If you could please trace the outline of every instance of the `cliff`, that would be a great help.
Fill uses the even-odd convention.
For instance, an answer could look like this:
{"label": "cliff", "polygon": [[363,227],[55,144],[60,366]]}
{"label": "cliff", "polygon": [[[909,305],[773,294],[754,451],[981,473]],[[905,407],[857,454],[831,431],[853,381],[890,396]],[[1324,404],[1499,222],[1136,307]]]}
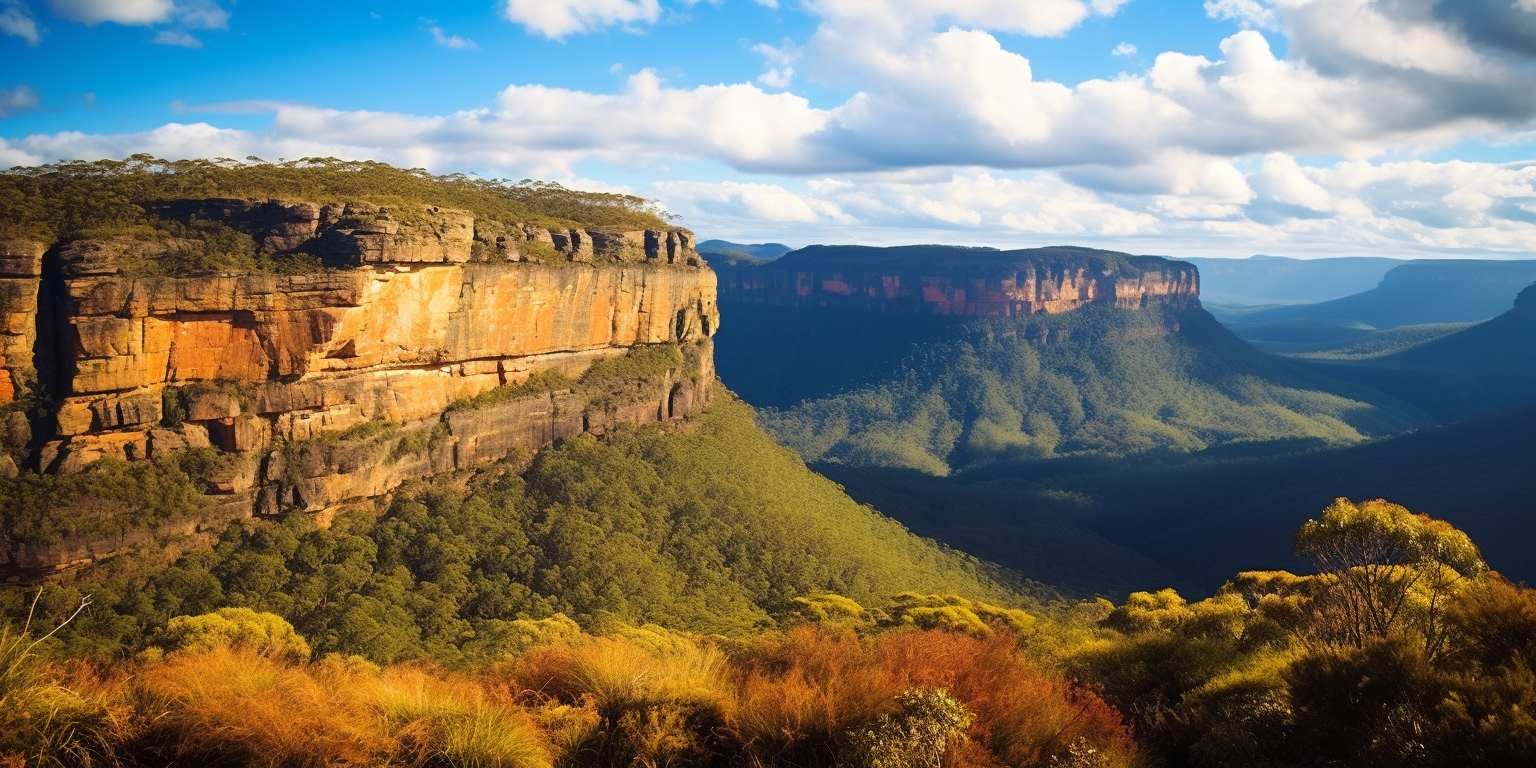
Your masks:
{"label": "cliff", "polygon": [[1142,257],[1084,248],[1058,247],[1006,251],[940,246],[910,246],[887,248],[844,246],[811,246],[762,265],[719,265],[721,297],[747,304],[854,309],[876,312],[968,317],[1019,317],[1070,312],[1093,303],[1128,308],[1142,308],[1154,303],[1176,306],[1198,306],[1199,276],[1194,265],[1156,257]]}
{"label": "cliff", "polygon": [[[180,199],[144,207],[166,221],[213,222],[252,237],[261,254],[285,255],[306,268],[250,273],[176,274],[163,267],[196,246],[171,237],[136,234],[58,242],[0,241],[0,404],[6,404],[3,473],[70,474],[108,457],[133,462],[200,448],[216,452],[206,487],[220,518],[299,511],[323,514],[388,492],[407,480],[480,465],[584,432],[600,433],[615,426],[684,418],[709,400],[714,375],[710,340],[718,324],[715,275],[696,255],[689,232],[678,230],[605,231],[549,228],[478,219],[465,210],[272,200]],[[12,567],[45,567],[111,548],[112,542],[67,542],[64,549],[9,553]]]}

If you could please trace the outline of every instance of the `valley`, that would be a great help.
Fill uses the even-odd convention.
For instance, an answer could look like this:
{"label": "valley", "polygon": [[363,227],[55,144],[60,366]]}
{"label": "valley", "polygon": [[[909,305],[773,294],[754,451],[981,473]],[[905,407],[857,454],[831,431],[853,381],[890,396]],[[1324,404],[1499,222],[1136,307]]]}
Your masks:
{"label": "valley", "polygon": [[[1471,657],[1483,627],[1531,612],[1531,478],[1533,286],[1485,321],[1396,328],[1395,342],[1325,354],[1278,356],[1254,347],[1202,307],[1200,269],[1177,260],[1077,247],[1022,249],[701,244],[635,199],[322,160],[282,166],[138,160],[4,177],[43,205],[9,208],[0,257],[5,453],[0,462],[0,656],[18,673],[0,681],[0,755],[73,755],[67,765],[249,764],[556,765],[880,765],[886,750],[1033,766],[1238,765],[1260,758],[1305,766],[1290,738],[1337,757],[1355,748],[1330,733],[1335,694],[1375,663],[1412,664],[1420,643],[1451,642],[1458,655],[1433,660],[1438,685],[1476,699],[1467,714],[1505,736],[1467,743],[1465,719],[1427,731],[1436,754],[1523,754],[1519,724],[1488,720],[1530,691],[1478,687],[1520,666],[1519,644]],[[1380,589],[1413,607],[1385,628],[1340,620],[1341,585],[1376,561],[1333,559],[1356,535],[1416,551]],[[1276,723],[1238,716],[1262,699],[1287,702]],[[1509,290],[1502,282],[1464,294],[1484,309]],[[1316,306],[1383,307],[1369,294]],[[188,177],[210,179],[200,198],[184,194]]]}

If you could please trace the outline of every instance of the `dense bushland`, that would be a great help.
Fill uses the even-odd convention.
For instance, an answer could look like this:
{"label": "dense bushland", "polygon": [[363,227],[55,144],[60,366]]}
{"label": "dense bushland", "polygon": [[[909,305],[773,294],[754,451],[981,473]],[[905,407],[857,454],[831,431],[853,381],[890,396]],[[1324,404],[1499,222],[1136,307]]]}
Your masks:
{"label": "dense bushland", "polygon": [[[1400,430],[1420,419],[1414,409],[1382,401],[1366,386],[1349,387],[1253,351],[1200,310],[1182,311],[1155,307],[1136,311],[1091,307],[1063,316],[1002,323],[982,322],[957,325],[943,335],[917,343],[892,373],[840,393],[816,397],[787,407],[762,409],[764,422],[774,434],[809,460],[913,469],[934,475],[995,461],[1078,455],[1123,455],[1148,451],[1193,451],[1234,442],[1301,437],[1342,444]],[[733,371],[747,375],[731,364],[731,334],[751,334],[727,325],[720,339],[722,374],[731,385]]]}
{"label": "dense bushland", "polygon": [[[360,653],[378,661],[428,657],[448,662],[494,656],[517,618],[562,612],[584,623],[611,617],[634,623],[654,622],[692,631],[739,633],[767,625],[808,592],[835,591],[862,600],[913,588],[1004,600],[1020,598],[999,570],[914,536],[877,512],[854,502],[759,430],[747,406],[725,397],[687,426],[628,430],[603,441],[583,436],[542,452],[530,462],[505,462],[466,478],[448,478],[402,491],[378,513],[344,514],[326,529],[305,518],[235,523],[210,547],[189,547],[169,563],[158,541],[112,559],[44,595],[39,620],[54,621],[71,611],[79,595],[93,594],[96,606],[59,634],[67,646],[86,653],[142,648],[171,617],[235,606],[275,612],[291,620],[318,652]],[[92,498],[137,498],[145,491],[115,484],[118,468],[100,476],[115,483]],[[8,616],[24,612],[18,592],[0,593]],[[82,483],[99,478],[89,473],[59,482]],[[27,518],[29,530],[51,526]]]}
{"label": "dense bushland", "polygon": [[1299,530],[1297,551],[1315,565],[1312,573],[1241,573],[1211,597],[1191,603],[1172,590],[1135,593],[1120,606],[1100,599],[1033,613],[954,595],[906,593],[867,604],[829,592],[793,599],[781,625],[731,637],[703,636],[601,616],[581,624],[562,614],[508,621],[492,655],[451,669],[431,660],[380,665],[360,657],[320,652],[278,615],[237,608],[171,618],[131,660],[69,659],[64,629],[42,638],[35,619],[6,629],[0,641],[0,754],[16,764],[573,766],[666,765],[827,766],[1296,766],[1524,766],[1536,755],[1536,592],[1491,574],[1465,533],[1389,502],[1338,500]]}
{"label": "dense bushland", "polygon": [[[1002,627],[984,636],[908,627],[874,630],[808,625],[733,642],[680,634],[657,627],[616,625],[601,633],[539,632],[532,621],[526,647],[507,661],[457,673],[422,664],[375,665],[357,657],[329,655],[310,661],[242,641],[240,628],[231,626],[223,643],[205,633],[195,645],[172,644],[111,667],[47,661],[32,651],[16,660],[26,679],[0,681],[0,760],[71,765],[378,765],[427,766],[825,765],[922,766],[1059,765],[1072,755],[1089,755],[1089,766],[1129,766],[1136,750],[1118,715],[1093,694],[1031,660],[1016,636]],[[275,615],[251,613],[246,622],[281,623]]]}

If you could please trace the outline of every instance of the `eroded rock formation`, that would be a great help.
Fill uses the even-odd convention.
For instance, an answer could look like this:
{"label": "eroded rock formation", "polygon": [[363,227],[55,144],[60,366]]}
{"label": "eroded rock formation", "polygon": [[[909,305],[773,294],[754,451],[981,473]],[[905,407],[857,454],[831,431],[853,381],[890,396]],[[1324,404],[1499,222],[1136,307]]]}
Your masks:
{"label": "eroded rock formation", "polygon": [[[683,418],[709,400],[714,377],[710,340],[718,323],[715,274],[698,259],[687,231],[599,232],[480,222],[466,212],[429,208],[403,213],[368,205],[219,199],[170,201],[157,210],[164,217],[220,221],[250,234],[266,253],[302,252],[320,256],[329,268],[293,274],[154,276],[141,268],[180,246],[173,240],[79,240],[50,247],[28,242],[0,242],[0,403],[22,434],[7,437],[3,471],[73,472],[105,458],[135,461],[189,448],[215,448],[222,455],[207,488],[225,517],[286,511],[329,513],[352,502],[385,494],[407,480],[483,464],[584,432],[602,432],[619,425]],[[574,384],[589,366],[639,347],[674,344],[677,363],[600,391]],[[543,371],[563,374],[547,387],[517,386]],[[30,426],[17,405],[35,400]],[[37,566],[60,553],[34,553]]]}
{"label": "eroded rock formation", "polygon": [[1141,308],[1153,302],[1191,306],[1198,302],[1199,274],[1193,265],[1155,257],[1137,257],[1085,248],[1060,247],[1007,251],[936,246],[877,248],[844,246],[811,246],[764,265],[719,265],[721,294],[734,301],[780,306],[862,309],[872,311],[975,317],[1015,317],[1068,312],[1090,304],[1109,304],[1123,308]]}

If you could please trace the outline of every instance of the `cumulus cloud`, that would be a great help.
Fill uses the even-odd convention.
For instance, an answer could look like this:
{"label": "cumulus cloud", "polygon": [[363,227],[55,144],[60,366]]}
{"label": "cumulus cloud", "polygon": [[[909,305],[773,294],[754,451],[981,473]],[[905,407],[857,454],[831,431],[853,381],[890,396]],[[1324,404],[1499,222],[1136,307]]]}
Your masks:
{"label": "cumulus cloud", "polygon": [[778,185],[729,181],[721,182],[681,182],[660,182],[654,186],[659,199],[674,212],[693,218],[719,220],[741,220],[779,224],[801,224],[815,222],[850,223],[854,220],[830,201],[802,195]]}
{"label": "cumulus cloud", "polygon": [[552,39],[559,39],[574,34],[590,32],[610,26],[648,24],[656,22],[660,16],[660,8],[657,0],[505,0],[502,13],[509,20],[522,25],[530,31]]}
{"label": "cumulus cloud", "polygon": [[0,33],[17,37],[34,46],[38,44],[40,36],[36,22],[31,15],[29,8],[19,0],[4,0],[0,5]]}
{"label": "cumulus cloud", "polygon": [[1121,41],[1111,50],[1111,54],[1115,56],[1130,56],[1135,55],[1138,51],[1137,46],[1128,42]]}
{"label": "cumulus cloud", "polygon": [[[1051,36],[1119,10],[1119,2],[976,0],[804,0],[817,25],[807,38],[754,46],[766,69],[754,82],[677,86],[644,69],[611,93],[514,83],[483,107],[446,114],[411,115],[268,103],[219,106],[270,114],[270,127],[234,130],[207,123],[176,123],[133,135],[52,134],[11,140],[0,147],[0,162],[152,152],[169,156],[364,157],[432,168],[573,179],[588,164],[641,167],[658,177],[676,163],[717,164],[773,178],[662,184],[652,190],[696,227],[743,230],[754,222],[875,240],[883,233],[934,231],[951,240],[1052,238],[1125,246],[1196,242],[1241,253],[1272,247],[1394,252],[1459,248],[1495,252],[1536,251],[1536,182],[1528,165],[1381,162],[1378,158],[1477,138],[1536,136],[1536,90],[1528,87],[1532,61],[1520,57],[1519,25],[1504,19],[1501,44],[1485,29],[1491,14],[1530,14],[1511,0],[1497,7],[1418,0],[1210,0],[1206,11],[1239,24],[1211,56],[1162,51],[1137,71],[1072,84],[1037,78],[1032,61],[1006,44],[1002,33]],[[643,0],[507,1],[505,15],[548,38],[657,21],[660,6]],[[798,83],[815,83],[822,102],[796,92]]]}
{"label": "cumulus cloud", "polygon": [[761,43],[753,46],[753,51],[763,58],[768,68],[756,79],[761,84],[772,89],[785,89],[789,87],[794,76],[795,70],[794,65],[797,53],[792,45],[788,44],[777,46]]}
{"label": "cumulus cloud", "polygon": [[1205,0],[1203,7],[1206,14],[1213,19],[1234,21],[1246,27],[1265,28],[1275,28],[1276,20],[1274,13],[1261,0]]}

